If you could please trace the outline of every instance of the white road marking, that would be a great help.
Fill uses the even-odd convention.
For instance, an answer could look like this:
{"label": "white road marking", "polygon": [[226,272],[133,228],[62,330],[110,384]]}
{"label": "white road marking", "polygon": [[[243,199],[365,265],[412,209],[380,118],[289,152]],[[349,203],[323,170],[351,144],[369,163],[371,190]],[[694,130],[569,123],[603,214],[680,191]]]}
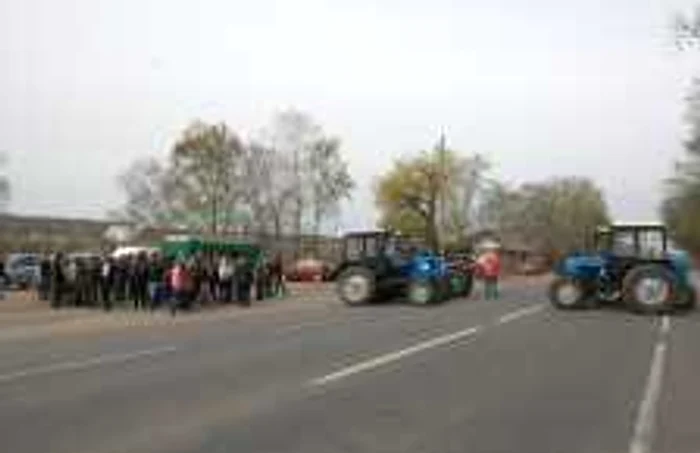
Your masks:
{"label": "white road marking", "polygon": [[670,329],[670,318],[667,316],[663,316],[660,331],[661,336],[657,341],[652,358],[650,371],[646,385],[644,395],[639,407],[633,434],[630,444],[629,453],[647,453],[651,450],[654,434],[658,402],[661,392],[667,350],[666,335]]}
{"label": "white road marking", "polygon": [[457,341],[461,339],[475,335],[481,330],[481,326],[476,326],[449,334],[440,336],[423,342],[410,347],[380,356],[373,359],[358,363],[347,367],[335,372],[319,378],[313,379],[310,384],[316,386],[324,385],[350,376],[361,372],[370,370],[396,361],[400,359],[419,352]]}
{"label": "white road marking", "polygon": [[513,321],[522,317],[534,314],[540,311],[544,308],[544,305],[540,304],[532,307],[523,308],[507,314],[500,317],[497,324],[505,324],[509,322]]}
{"label": "white road marking", "polygon": [[74,371],[102,365],[128,362],[139,358],[148,357],[169,353],[176,351],[175,346],[167,346],[156,348],[143,350],[120,354],[112,354],[97,356],[89,359],[78,361],[69,361],[31,368],[0,375],[0,383],[6,383],[27,377],[49,374],[59,372]]}

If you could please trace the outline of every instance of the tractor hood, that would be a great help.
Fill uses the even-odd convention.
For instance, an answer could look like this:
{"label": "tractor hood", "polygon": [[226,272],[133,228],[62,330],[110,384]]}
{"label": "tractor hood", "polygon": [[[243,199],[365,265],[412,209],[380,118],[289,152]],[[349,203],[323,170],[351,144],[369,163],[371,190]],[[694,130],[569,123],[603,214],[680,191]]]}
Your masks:
{"label": "tractor hood", "polygon": [[556,273],[564,277],[582,279],[591,279],[595,278],[599,275],[604,264],[604,258],[599,255],[573,254],[562,259],[555,268]]}

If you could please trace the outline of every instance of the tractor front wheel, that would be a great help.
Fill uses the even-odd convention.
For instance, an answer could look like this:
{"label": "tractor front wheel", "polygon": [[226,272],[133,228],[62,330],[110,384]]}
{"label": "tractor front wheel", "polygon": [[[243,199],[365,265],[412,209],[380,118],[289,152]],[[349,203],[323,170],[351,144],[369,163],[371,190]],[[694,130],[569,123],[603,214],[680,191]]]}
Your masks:
{"label": "tractor front wheel", "polygon": [[582,283],[574,279],[566,278],[556,278],[550,285],[548,293],[550,302],[558,309],[567,310],[586,308],[587,295],[584,287]]}
{"label": "tractor front wheel", "polygon": [[668,268],[658,265],[646,265],[631,269],[624,278],[622,288],[624,302],[630,306],[632,310],[641,313],[659,313],[669,311],[672,307],[673,302],[676,292],[676,282],[674,276]]}
{"label": "tractor front wheel", "polygon": [[437,293],[438,293],[436,286],[432,281],[426,280],[416,280],[409,283],[408,292],[408,299],[411,304],[423,306],[435,303],[439,298]]}
{"label": "tractor front wheel", "polygon": [[371,301],[375,293],[375,278],[374,274],[371,270],[361,267],[350,267],[342,272],[337,279],[337,291],[339,298],[348,305],[353,306],[366,304]]}

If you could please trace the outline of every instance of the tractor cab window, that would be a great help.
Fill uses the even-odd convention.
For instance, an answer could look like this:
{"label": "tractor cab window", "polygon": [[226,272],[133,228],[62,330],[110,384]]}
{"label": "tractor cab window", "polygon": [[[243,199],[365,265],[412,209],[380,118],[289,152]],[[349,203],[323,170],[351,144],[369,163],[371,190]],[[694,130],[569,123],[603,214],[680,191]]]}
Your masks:
{"label": "tractor cab window", "polygon": [[362,241],[357,238],[347,238],[346,241],[346,259],[351,261],[360,259],[362,255]]}
{"label": "tractor cab window", "polygon": [[665,244],[664,243],[664,235],[662,231],[655,230],[639,231],[639,252],[640,256],[650,258],[659,258],[663,256]]}
{"label": "tractor cab window", "polygon": [[612,251],[617,255],[622,256],[636,256],[635,243],[635,236],[634,232],[630,231],[617,231],[614,236],[612,247]]}
{"label": "tractor cab window", "polygon": [[377,257],[379,250],[379,242],[377,237],[369,236],[365,238],[365,257]]}

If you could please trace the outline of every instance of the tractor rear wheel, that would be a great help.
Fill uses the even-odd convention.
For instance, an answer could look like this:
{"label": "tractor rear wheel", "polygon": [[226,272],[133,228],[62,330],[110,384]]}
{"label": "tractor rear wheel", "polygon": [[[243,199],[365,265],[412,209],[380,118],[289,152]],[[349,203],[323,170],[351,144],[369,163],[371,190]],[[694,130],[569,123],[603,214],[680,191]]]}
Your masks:
{"label": "tractor rear wheel", "polygon": [[660,313],[672,309],[674,298],[676,294],[676,280],[670,270],[660,265],[652,264],[632,268],[623,279],[622,289],[623,301],[630,306],[633,311],[641,313]]}
{"label": "tractor rear wheel", "polygon": [[408,300],[411,304],[424,306],[434,303],[439,300],[438,289],[435,284],[435,283],[429,280],[414,280],[409,283],[408,292]]}
{"label": "tractor rear wheel", "polygon": [[555,308],[565,310],[580,309],[587,307],[587,294],[582,283],[574,279],[566,278],[556,278],[550,285],[548,293],[550,301]]}
{"label": "tractor rear wheel", "polygon": [[342,272],[337,279],[337,292],[340,299],[348,305],[353,306],[366,304],[370,302],[374,296],[375,292],[376,281],[374,273],[369,269],[362,267],[350,267]]}

